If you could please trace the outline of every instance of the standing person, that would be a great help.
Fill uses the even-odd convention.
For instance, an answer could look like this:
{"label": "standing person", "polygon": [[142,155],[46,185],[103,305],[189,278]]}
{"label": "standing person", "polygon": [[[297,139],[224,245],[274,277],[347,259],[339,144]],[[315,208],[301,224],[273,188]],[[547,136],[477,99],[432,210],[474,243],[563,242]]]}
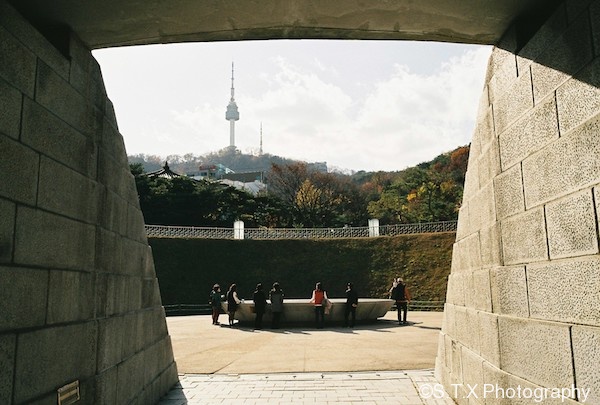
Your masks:
{"label": "standing person", "polygon": [[227,294],[227,302],[228,306],[227,307],[229,318],[229,325],[232,326],[234,322],[235,313],[241,301],[238,297],[237,292],[237,287],[234,282],[230,287]]}
{"label": "standing person", "polygon": [[255,290],[253,294],[253,298],[255,310],[256,317],[255,318],[255,329],[262,329],[262,319],[266,309],[266,297],[263,288],[262,283],[258,283]]}
{"label": "standing person", "polygon": [[396,287],[392,289],[392,294],[391,298],[395,300],[397,308],[398,314],[398,324],[407,324],[407,310],[408,304],[411,300],[411,296],[409,291],[407,287],[402,278],[398,278]]}
{"label": "standing person", "polygon": [[212,312],[212,325],[219,325],[218,319],[221,309],[221,300],[222,302],[221,290],[219,284],[215,284],[210,294],[210,301]]}
{"label": "standing person", "polygon": [[[357,292],[353,288],[353,283],[348,282],[346,292],[346,300],[344,322],[344,328],[349,326],[352,328],[354,327],[356,318],[356,309],[358,305],[358,296]],[[349,325],[348,319],[351,314],[351,320]]]}
{"label": "standing person", "polygon": [[269,294],[269,298],[271,302],[272,322],[272,329],[279,329],[281,315],[283,311],[283,299],[284,295],[279,283],[275,282]]}
{"label": "standing person", "polygon": [[324,326],[324,313],[325,309],[323,305],[324,301],[328,300],[327,293],[323,288],[321,282],[317,282],[315,288],[312,293],[312,296],[310,302],[314,304],[315,311],[315,315],[316,327],[321,330]]}
{"label": "standing person", "polygon": [[392,294],[394,289],[397,287],[398,283],[398,281],[399,277],[394,277],[393,280],[392,285],[389,290],[389,298],[392,298]]}

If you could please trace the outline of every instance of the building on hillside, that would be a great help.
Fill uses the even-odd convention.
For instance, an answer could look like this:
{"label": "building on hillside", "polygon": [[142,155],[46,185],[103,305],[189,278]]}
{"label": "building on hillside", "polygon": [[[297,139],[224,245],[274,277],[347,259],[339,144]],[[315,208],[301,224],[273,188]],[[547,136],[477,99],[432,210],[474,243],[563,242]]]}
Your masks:
{"label": "building on hillside", "polygon": [[198,172],[189,174],[187,175],[197,180],[220,180],[226,175],[230,173],[234,173],[232,170],[221,164],[204,164],[199,166]]}

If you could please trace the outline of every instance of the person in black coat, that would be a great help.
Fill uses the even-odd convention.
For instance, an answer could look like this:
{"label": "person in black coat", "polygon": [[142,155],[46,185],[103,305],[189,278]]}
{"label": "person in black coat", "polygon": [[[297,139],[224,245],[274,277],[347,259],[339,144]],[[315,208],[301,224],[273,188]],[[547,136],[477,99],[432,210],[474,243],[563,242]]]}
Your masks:
{"label": "person in black coat", "polygon": [[262,283],[258,283],[254,292],[253,297],[255,312],[256,317],[255,318],[255,329],[262,329],[262,319],[266,309],[267,302],[265,292],[264,294]]}
{"label": "person in black coat", "polygon": [[[353,283],[349,282],[347,283],[346,296],[345,312],[344,321],[344,327],[354,327],[356,318],[356,309],[358,305],[358,296],[357,292],[353,289]],[[348,324],[349,317],[351,315],[350,322]]]}

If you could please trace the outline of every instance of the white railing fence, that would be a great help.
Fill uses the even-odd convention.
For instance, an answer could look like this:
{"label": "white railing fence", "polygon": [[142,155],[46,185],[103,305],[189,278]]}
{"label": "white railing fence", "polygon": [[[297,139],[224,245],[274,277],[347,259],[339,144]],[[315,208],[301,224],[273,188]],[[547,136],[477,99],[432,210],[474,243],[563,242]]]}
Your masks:
{"label": "white railing fence", "polygon": [[445,232],[455,232],[457,227],[457,221],[435,222],[407,224],[385,225],[380,226],[356,227],[328,228],[243,228],[243,224],[236,224],[236,229],[230,228],[173,226],[153,225],[145,225],[147,236],[155,238],[192,238],[215,239],[316,239],[335,238],[364,238],[376,236],[392,236],[408,234],[436,233]]}

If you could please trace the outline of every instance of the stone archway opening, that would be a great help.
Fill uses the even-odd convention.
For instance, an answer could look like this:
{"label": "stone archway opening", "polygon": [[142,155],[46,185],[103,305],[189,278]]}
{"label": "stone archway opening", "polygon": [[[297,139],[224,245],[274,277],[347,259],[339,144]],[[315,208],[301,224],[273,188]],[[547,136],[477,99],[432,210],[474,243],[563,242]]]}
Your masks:
{"label": "stone archway opening", "polygon": [[[503,2],[462,1],[458,10],[453,2],[441,1],[356,4],[350,1],[332,6],[314,2],[269,2],[258,14],[239,3],[196,3],[207,7],[190,11],[191,2],[163,5],[134,2],[86,3],[2,0],[0,6],[1,55],[12,62],[0,66],[3,105],[0,145],[5,154],[0,166],[8,181],[0,183],[2,280],[6,282],[0,340],[3,353],[1,402],[45,401],[55,396],[57,388],[79,381],[83,397],[111,402],[154,401],[176,380],[176,371],[159,301],[158,288],[133,185],[127,171],[122,140],[91,49],[117,45],[200,40],[279,38],[356,38],[419,39],[496,44],[490,63],[469,170],[449,286],[448,304],[439,346],[437,376],[446,385],[496,383],[506,386],[591,388],[593,400],[598,398],[597,347],[600,340],[598,309],[598,251],[597,186],[600,182],[597,141],[598,115],[598,1],[568,2],[521,1]],[[554,286],[567,284],[571,293],[556,299]],[[582,391],[572,391],[571,400],[583,400]],[[18,162],[27,162],[26,168],[15,172]],[[136,338],[123,342],[124,331]],[[153,325],[151,334],[141,325]]]}

